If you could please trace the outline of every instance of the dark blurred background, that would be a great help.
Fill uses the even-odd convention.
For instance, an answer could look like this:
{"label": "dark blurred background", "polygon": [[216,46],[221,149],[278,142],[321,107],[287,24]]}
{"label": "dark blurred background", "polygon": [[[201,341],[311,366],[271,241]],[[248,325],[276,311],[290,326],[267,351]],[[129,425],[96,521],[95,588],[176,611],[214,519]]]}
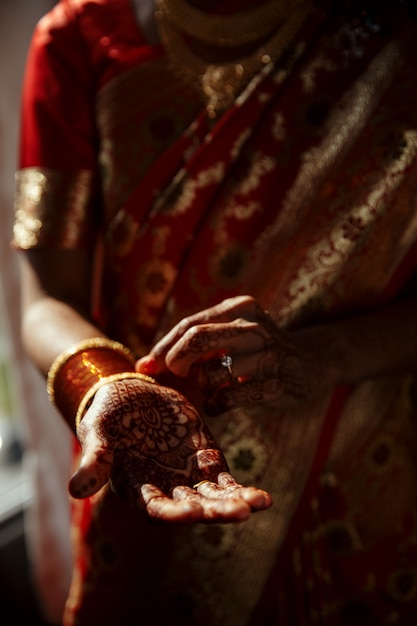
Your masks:
{"label": "dark blurred background", "polygon": [[[13,212],[14,174],[17,164],[20,91],[28,45],[35,23],[56,3],[46,0],[0,0],[0,626],[8,626],[23,623],[35,626],[57,623],[66,589],[69,572],[69,559],[66,486],[68,457],[66,435],[59,430],[62,425],[51,416],[43,381],[28,362],[21,349],[19,333],[19,287],[17,254],[11,250],[10,244]],[[51,507],[49,498],[39,497],[38,490],[47,482],[50,493],[57,492],[61,500]],[[57,439],[64,444],[58,455],[63,455],[63,466],[55,465],[50,450],[58,450]],[[40,420],[32,419],[37,416],[51,420],[52,428],[44,429]]]}

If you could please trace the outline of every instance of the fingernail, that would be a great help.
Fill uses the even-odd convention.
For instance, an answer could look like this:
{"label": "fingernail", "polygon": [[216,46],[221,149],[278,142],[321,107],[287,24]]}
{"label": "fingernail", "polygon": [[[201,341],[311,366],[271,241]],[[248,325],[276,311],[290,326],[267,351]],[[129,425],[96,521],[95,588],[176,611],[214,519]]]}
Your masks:
{"label": "fingernail", "polygon": [[136,361],[135,369],[139,372],[144,374],[153,375],[157,374],[159,372],[159,368],[156,360],[152,357],[147,355],[143,357]]}

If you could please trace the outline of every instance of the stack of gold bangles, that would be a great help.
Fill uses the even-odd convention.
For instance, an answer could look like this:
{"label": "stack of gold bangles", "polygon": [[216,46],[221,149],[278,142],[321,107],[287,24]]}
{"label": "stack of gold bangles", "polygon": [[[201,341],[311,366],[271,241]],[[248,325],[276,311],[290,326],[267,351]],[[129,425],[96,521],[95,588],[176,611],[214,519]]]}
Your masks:
{"label": "stack of gold bangles", "polygon": [[119,380],[136,378],[149,383],[155,383],[155,379],[134,371],[135,357],[127,347],[120,343],[103,337],[96,337],[79,342],[67,351],[59,355],[52,364],[49,370],[47,380],[47,389],[50,400],[56,406],[72,429],[76,431],[97,390],[105,384]]}

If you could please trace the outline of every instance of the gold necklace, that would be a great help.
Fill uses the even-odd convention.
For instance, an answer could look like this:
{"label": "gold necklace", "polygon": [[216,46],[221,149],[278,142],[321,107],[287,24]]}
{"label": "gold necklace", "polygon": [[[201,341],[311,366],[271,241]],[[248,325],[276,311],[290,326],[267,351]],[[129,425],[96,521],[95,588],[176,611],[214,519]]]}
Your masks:
{"label": "gold necklace", "polygon": [[[223,15],[208,13],[189,4],[184,0],[169,0],[169,2],[163,2],[163,10],[168,18],[181,30],[191,36],[208,43],[223,46],[233,46],[242,45],[264,39],[274,30],[278,23],[288,15],[291,11],[286,0],[269,0],[254,9],[247,10],[233,15]],[[300,0],[293,0],[292,8],[299,4]]]}
{"label": "gold necklace", "polygon": [[168,0],[156,0],[157,8],[156,16],[159,35],[175,71],[194,84],[198,84],[206,101],[206,106],[209,117],[213,119],[221,112],[233,103],[238,93],[261,68],[272,62],[276,63],[283,54],[301,26],[311,11],[311,6],[308,0],[298,0],[297,5],[291,12],[287,19],[283,20],[271,37],[264,42],[253,52],[241,58],[223,62],[209,63],[197,55],[186,42],[177,24],[173,22],[167,9]]}

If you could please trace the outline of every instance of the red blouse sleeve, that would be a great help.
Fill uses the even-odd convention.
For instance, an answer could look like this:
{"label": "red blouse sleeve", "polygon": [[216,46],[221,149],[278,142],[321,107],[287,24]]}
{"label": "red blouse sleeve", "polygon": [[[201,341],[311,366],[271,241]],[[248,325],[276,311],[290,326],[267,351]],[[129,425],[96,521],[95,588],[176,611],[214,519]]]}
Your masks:
{"label": "red blouse sleeve", "polygon": [[95,100],[98,90],[109,80],[136,65],[163,53],[161,45],[153,46],[147,44],[137,23],[130,0],[61,0],[36,26],[29,49],[23,85],[21,123],[20,168],[40,166],[56,169],[95,169],[97,159],[98,139],[95,121]]}
{"label": "red blouse sleeve", "polygon": [[29,49],[22,90],[20,151],[19,168],[36,167],[47,167],[56,170],[92,170],[96,168],[97,152],[97,137],[94,119],[94,98],[95,83],[85,44],[77,26],[77,17],[69,2],[61,1],[36,26]]}
{"label": "red blouse sleeve", "polygon": [[90,246],[95,237],[97,220],[101,220],[100,199],[100,141],[96,120],[96,97],[101,87],[124,71],[156,54],[161,54],[160,47],[152,47],[146,43],[139,29],[129,0],[60,0],[56,6],[38,22],[33,34],[28,53],[22,90],[19,158],[16,187],[16,211],[13,246],[21,248],[48,247],[70,248]]}

